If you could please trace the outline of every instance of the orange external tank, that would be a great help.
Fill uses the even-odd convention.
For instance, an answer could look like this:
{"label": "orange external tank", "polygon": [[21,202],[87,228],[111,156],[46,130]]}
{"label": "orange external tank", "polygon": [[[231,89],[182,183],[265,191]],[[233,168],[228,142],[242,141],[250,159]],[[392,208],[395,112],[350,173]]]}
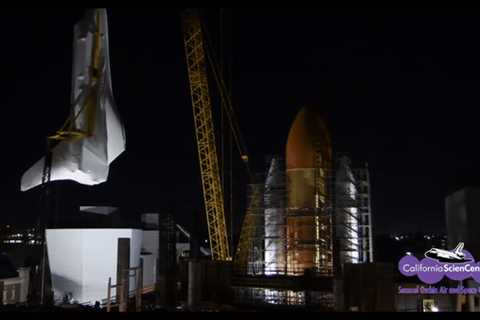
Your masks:
{"label": "orange external tank", "polygon": [[287,272],[291,275],[302,275],[307,268],[325,274],[331,274],[332,270],[330,193],[328,181],[332,163],[332,151],[330,134],[325,122],[318,109],[313,107],[305,107],[298,114],[290,130],[287,143],[286,152],[287,198]]}

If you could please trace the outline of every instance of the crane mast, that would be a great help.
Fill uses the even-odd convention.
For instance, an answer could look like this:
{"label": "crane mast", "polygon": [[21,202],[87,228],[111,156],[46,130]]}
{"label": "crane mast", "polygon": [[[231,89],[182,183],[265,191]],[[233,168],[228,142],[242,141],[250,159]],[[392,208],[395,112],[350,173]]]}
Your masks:
{"label": "crane mast", "polygon": [[189,79],[193,109],[195,129],[205,207],[212,258],[217,261],[227,261],[231,260],[228,243],[228,239],[225,218],[223,193],[220,175],[212,113],[212,106],[207,75],[207,61],[204,44],[204,38],[201,21],[198,13],[193,10],[188,10],[182,14],[184,43]]}

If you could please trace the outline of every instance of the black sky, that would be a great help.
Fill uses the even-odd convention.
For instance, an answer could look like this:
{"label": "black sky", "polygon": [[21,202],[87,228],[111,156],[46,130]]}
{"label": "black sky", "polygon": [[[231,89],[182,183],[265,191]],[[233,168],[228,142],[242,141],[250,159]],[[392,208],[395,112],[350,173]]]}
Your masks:
{"label": "black sky", "polygon": [[[444,196],[466,185],[477,185],[480,180],[478,142],[477,108],[480,104],[480,9],[436,9],[386,10],[309,8],[303,9],[235,8],[228,32],[232,56],[233,95],[241,127],[253,157],[259,159],[280,149],[286,142],[289,127],[301,106],[306,103],[317,103],[327,114],[337,150],[349,152],[356,162],[369,161],[372,174],[373,210],[376,232],[391,232],[425,230],[441,231],[444,227]],[[62,192],[79,204],[110,204],[128,208],[134,213],[150,210],[173,210],[185,220],[201,205],[201,193],[179,13],[179,9],[109,9],[110,47],[113,91],[127,129],[127,152],[113,163],[109,183],[92,189],[69,183]],[[59,128],[68,113],[70,93],[73,25],[82,17],[84,9],[4,9],[0,14],[0,31],[3,47],[0,52],[2,100],[2,181],[0,185],[0,222],[20,223],[30,221],[38,209],[38,191],[20,193],[19,186],[21,174],[41,156],[44,150],[44,137]]]}

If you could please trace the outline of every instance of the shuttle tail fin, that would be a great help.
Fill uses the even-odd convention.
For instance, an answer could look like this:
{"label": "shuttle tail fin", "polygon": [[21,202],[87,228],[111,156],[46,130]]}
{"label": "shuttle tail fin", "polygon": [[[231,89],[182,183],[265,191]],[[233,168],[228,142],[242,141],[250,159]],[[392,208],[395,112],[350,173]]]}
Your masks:
{"label": "shuttle tail fin", "polygon": [[454,253],[457,254],[462,253],[464,245],[463,241],[462,243],[461,241],[454,250]]}

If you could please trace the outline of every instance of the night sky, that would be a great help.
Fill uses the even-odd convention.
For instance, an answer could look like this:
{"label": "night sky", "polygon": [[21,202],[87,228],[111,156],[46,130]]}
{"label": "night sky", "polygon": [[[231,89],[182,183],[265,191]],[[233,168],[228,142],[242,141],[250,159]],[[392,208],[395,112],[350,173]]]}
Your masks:
{"label": "night sky", "polygon": [[[241,128],[257,170],[261,169],[264,157],[284,148],[289,128],[296,114],[304,104],[316,104],[326,113],[333,135],[336,150],[350,153],[356,163],[368,162],[371,168],[374,232],[444,231],[444,196],[464,186],[480,184],[477,110],[480,105],[480,11],[471,9],[417,9],[403,10],[331,9],[312,8],[304,9],[236,9],[225,14],[226,50],[230,55],[233,97]],[[180,221],[190,225],[192,213],[201,214],[202,199],[191,108],[181,29],[180,9],[168,8],[144,9],[109,9],[110,52],[114,96],[126,126],[127,151],[112,164],[108,183],[95,187],[86,187],[73,183],[62,184],[62,201],[80,205],[115,205],[132,215],[150,211],[173,211]],[[0,14],[2,111],[0,131],[2,137],[0,199],[0,223],[30,224],[39,211],[39,190],[20,193],[20,176],[44,154],[44,137],[58,129],[67,118],[70,102],[73,25],[83,16],[84,9],[3,9]],[[217,9],[211,9],[209,24],[215,26]]]}

